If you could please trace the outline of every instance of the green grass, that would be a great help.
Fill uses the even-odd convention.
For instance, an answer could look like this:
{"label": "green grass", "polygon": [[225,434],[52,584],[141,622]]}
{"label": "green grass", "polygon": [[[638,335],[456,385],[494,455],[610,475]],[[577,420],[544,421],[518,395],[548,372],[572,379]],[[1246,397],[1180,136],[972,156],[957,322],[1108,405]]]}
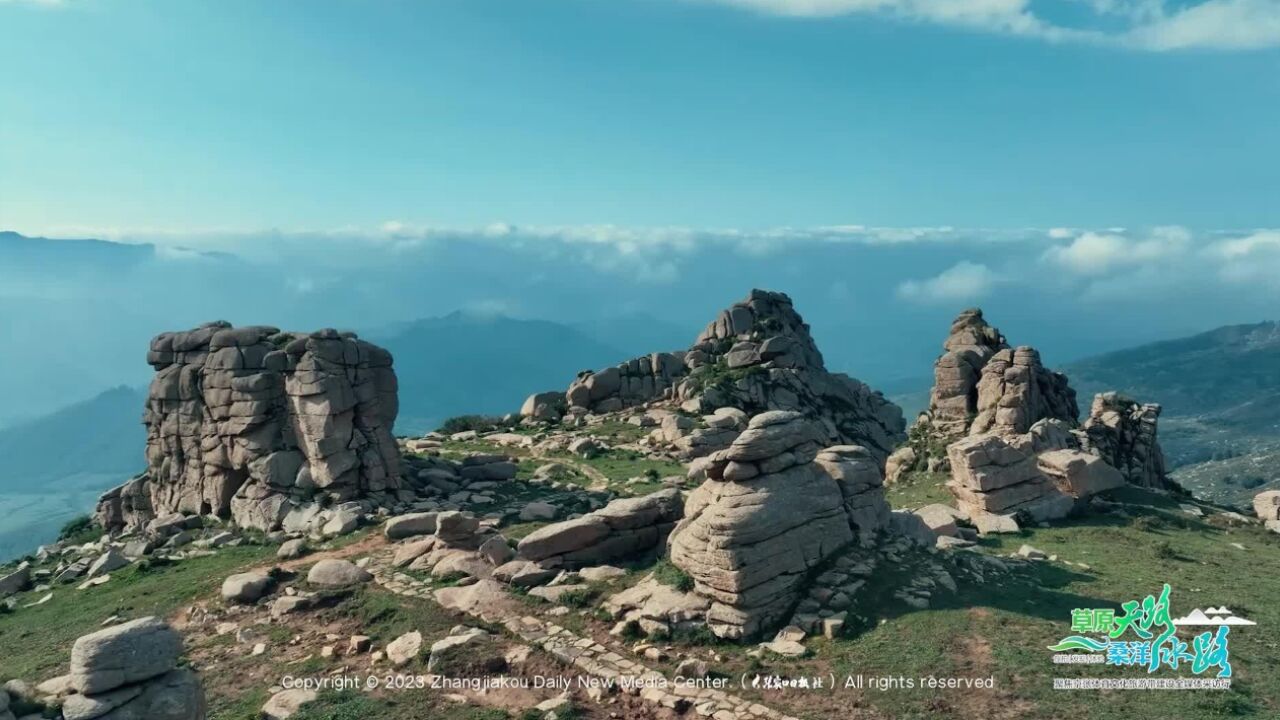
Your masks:
{"label": "green grass", "polygon": [[648,435],[654,428],[644,428],[630,423],[613,420],[609,420],[596,425],[588,426],[584,431],[587,435],[619,443],[634,442]]}
{"label": "green grass", "polygon": [[949,476],[944,473],[930,473],[918,471],[905,474],[899,481],[886,488],[886,498],[895,509],[914,509],[934,503],[954,504],[954,498],[944,485]]}
{"label": "green grass", "polygon": [[[129,619],[152,615],[166,617],[193,600],[215,594],[225,578],[239,569],[263,563],[274,556],[275,548],[248,546],[222,549],[217,555],[175,562],[170,564],[134,565],[113,573],[109,583],[81,591],[74,584],[55,586],[53,599],[44,604],[0,616],[0,679],[18,678],[34,682],[65,673],[72,645],[79,636],[98,630],[104,620],[114,615]],[[25,593],[19,600],[24,604],[39,599],[36,593]]]}
{"label": "green grass", "polygon": [[360,692],[352,691],[322,695],[318,700],[305,706],[302,711],[293,716],[293,720],[367,720],[371,718],[385,718],[389,720],[406,720],[429,717],[433,720],[507,720],[510,716],[504,711],[492,708],[444,704],[439,700],[429,699],[430,690],[409,690],[396,693],[394,697],[371,696]]}
{"label": "green grass", "polygon": [[590,466],[602,473],[613,483],[621,482],[637,476],[645,476],[659,478],[675,475],[683,477],[687,469],[678,462],[648,458],[634,451],[613,449],[591,459],[576,459],[577,461]]}

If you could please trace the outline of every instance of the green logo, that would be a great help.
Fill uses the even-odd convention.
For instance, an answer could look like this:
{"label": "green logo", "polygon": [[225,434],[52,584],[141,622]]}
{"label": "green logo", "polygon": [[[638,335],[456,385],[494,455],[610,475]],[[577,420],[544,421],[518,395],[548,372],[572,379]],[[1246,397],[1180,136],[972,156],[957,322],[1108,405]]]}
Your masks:
{"label": "green logo", "polygon": [[[1232,674],[1228,641],[1232,626],[1251,625],[1256,623],[1235,616],[1225,607],[1194,610],[1185,617],[1173,618],[1170,607],[1170,586],[1165,584],[1160,594],[1122,603],[1120,613],[1111,608],[1078,608],[1071,611],[1071,634],[1048,648],[1056,653],[1079,651],[1098,656],[1091,662],[1111,665],[1145,667],[1149,674],[1164,667],[1174,671],[1186,666],[1196,675],[1217,668],[1217,678],[1230,678]],[[1185,641],[1176,636],[1178,627],[1216,626],[1216,630],[1206,630]]]}

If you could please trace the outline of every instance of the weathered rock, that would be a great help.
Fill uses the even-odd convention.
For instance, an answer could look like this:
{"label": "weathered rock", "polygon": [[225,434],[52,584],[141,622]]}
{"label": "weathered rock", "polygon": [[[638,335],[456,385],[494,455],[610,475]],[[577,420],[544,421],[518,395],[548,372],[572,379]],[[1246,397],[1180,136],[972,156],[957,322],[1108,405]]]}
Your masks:
{"label": "weathered rock", "polygon": [[554,519],[558,511],[555,506],[545,502],[536,501],[527,504],[521,510],[519,516],[520,520],[526,522]]}
{"label": "weathered rock", "polygon": [[941,504],[931,504],[914,511],[935,536],[958,536],[959,532],[956,522],[959,512],[954,508]]}
{"label": "weathered rock", "polygon": [[602,606],[612,617],[625,623],[635,623],[644,633],[669,635],[675,631],[693,629],[702,623],[713,601],[694,592],[683,592],[663,584],[650,576],[634,586],[606,598]]}
{"label": "weathered rock", "polygon": [[29,563],[23,562],[14,571],[0,577],[0,598],[23,591],[29,588],[31,584],[31,575]]}
{"label": "weathered rock", "polygon": [[221,587],[221,595],[224,600],[236,603],[251,604],[256,602],[269,591],[274,582],[270,575],[260,572],[251,572],[232,575],[225,579]]}
{"label": "weathered rock", "polygon": [[545,421],[552,421],[557,420],[563,415],[566,408],[566,396],[564,392],[551,391],[538,393],[528,396],[521,408],[520,413],[521,417]]}
{"label": "weathered rock", "polygon": [[277,551],[277,558],[286,560],[300,558],[308,552],[306,540],[299,538],[285,541]]}
{"label": "weathered rock", "polygon": [[1280,490],[1273,490],[1260,493],[1255,496],[1253,500],[1253,506],[1256,516],[1265,522],[1280,520]]}
{"label": "weathered rock", "polygon": [[367,582],[372,579],[372,575],[367,571],[344,559],[321,559],[308,572],[307,580],[309,584],[325,587],[343,587]]}
{"label": "weathered rock", "polygon": [[295,503],[318,494],[340,501],[392,491],[400,486],[399,451],[390,431],[397,413],[396,380],[389,353],[352,335],[325,329],[305,336],[263,327],[231,328],[227,323],[212,323],[188,332],[160,334],[152,341],[148,361],[157,371],[150,388],[144,418],[148,433],[146,473],[101,496],[95,518],[107,529],[141,528],[158,515],[177,512],[231,518],[242,527],[276,530]]}
{"label": "weathered rock", "polygon": [[978,413],[970,427],[970,434],[993,433],[1004,435],[1027,433],[1033,424],[1042,419],[1051,418],[1075,424],[1079,413],[1075,391],[1070,387],[1065,375],[1044,368],[1035,349],[1023,346],[1015,349],[1003,349],[994,354],[983,367],[977,390]]}
{"label": "weathered rock", "polygon": [[111,548],[97,558],[90,566],[85,577],[92,578],[101,576],[121,568],[125,567],[130,564],[129,560],[122,552],[115,548]]}
{"label": "weathered rock", "polygon": [[641,497],[615,500],[604,507],[581,517],[545,526],[534,531],[519,542],[516,554],[522,559],[534,561],[558,560],[564,567],[580,567],[643,554],[661,546],[681,516],[682,502],[678,489],[669,488]]}
{"label": "weathered rock", "polygon": [[437,512],[423,512],[396,516],[387,520],[384,531],[387,538],[391,540],[398,540],[413,536],[434,534],[436,530]]}
{"label": "weathered rock", "polygon": [[580,373],[567,390],[566,399],[570,411],[599,413],[656,402],[666,402],[713,418],[706,427],[687,433],[688,428],[663,427],[660,436],[675,444],[682,459],[704,456],[728,445],[738,430],[731,414],[716,414],[723,408],[734,408],[750,416],[772,410],[796,410],[817,423],[821,444],[857,444],[866,446],[880,463],[903,437],[904,425],[900,410],[881,395],[848,376],[828,372],[806,325],[785,294],[753,289],[747,298],[726,310],[703,330],[688,351],[645,355],[601,371]]}
{"label": "weathered rock", "polygon": [[[887,521],[878,466],[869,450],[856,446],[841,446],[819,451],[819,432],[803,425],[811,422],[794,413],[757,414],[729,449],[714,456],[706,471],[707,481],[693,492],[686,503],[685,516],[669,540],[671,561],[693,577],[695,592],[711,600],[706,623],[720,637],[739,638],[751,636],[782,619],[796,600],[810,570],[864,532],[869,539]],[[846,498],[864,496],[872,511],[850,514]],[[872,527],[859,528],[854,518],[867,518]]]}
{"label": "weathered rock", "polygon": [[285,720],[297,714],[305,705],[318,699],[319,695],[315,690],[305,689],[292,689],[282,691],[273,695],[263,707],[262,712],[265,720]]}
{"label": "weathered rock", "polygon": [[400,544],[395,551],[392,562],[394,567],[404,567],[431,551],[436,546],[437,540],[433,535],[425,538]]}
{"label": "weathered rock", "polygon": [[912,446],[908,445],[895,450],[886,460],[884,476],[884,484],[888,486],[898,481],[908,472],[913,469],[918,459],[918,454]]}
{"label": "weathered rock", "polygon": [[71,684],[80,694],[92,695],[99,694],[161,675],[173,669],[182,651],[182,639],[168,624],[154,617],[145,617],[83,636],[76,641],[72,649],[70,665]]}
{"label": "weathered rock", "polygon": [[499,621],[522,611],[521,602],[507,593],[501,584],[491,579],[481,579],[473,584],[460,587],[447,587],[436,590],[434,596],[437,603],[444,607],[465,613],[478,615],[487,621]]}
{"label": "weathered rock", "polygon": [[[983,368],[996,353],[1008,347],[1003,336],[985,321],[981,309],[964,310],[953,322],[947,339],[944,343],[944,354],[934,362],[934,383],[931,393],[928,413],[933,431],[945,440],[957,438],[968,433],[969,427],[978,413],[978,385]],[[893,479],[897,478],[886,470],[886,476]]]}
{"label": "weathered rock", "polygon": [[946,485],[956,498],[960,509],[968,515],[1024,513],[1037,521],[1066,517],[1075,506],[1075,499],[1063,493],[1039,470],[1034,456],[1010,444],[997,435],[979,435],[962,439],[947,447],[954,478]]}
{"label": "weathered rock", "polygon": [[1162,406],[1155,404],[1141,404],[1119,393],[1110,392],[1096,395],[1091,406],[1090,413],[1083,426],[1083,445],[1085,450],[1097,455],[1120,471],[1127,483],[1147,488],[1170,489],[1177,487],[1176,483],[1168,477],[1164,456],[1157,439],[1158,421]]}
{"label": "weathered rock", "polygon": [[420,632],[414,631],[401,636],[387,645],[386,650],[387,658],[394,666],[399,667],[408,663],[418,656],[423,645],[423,638]]}
{"label": "weathered rock", "polygon": [[63,701],[62,716],[66,720],[204,720],[206,713],[205,697],[200,681],[194,673],[185,669],[177,669],[140,684],[126,686],[98,695],[70,695]]}
{"label": "weathered rock", "polygon": [[1097,456],[1078,450],[1063,449],[1044,452],[1036,456],[1037,465],[1040,472],[1050,479],[1059,490],[1078,499],[1086,499],[1096,494],[1123,486],[1126,480],[1119,471]]}

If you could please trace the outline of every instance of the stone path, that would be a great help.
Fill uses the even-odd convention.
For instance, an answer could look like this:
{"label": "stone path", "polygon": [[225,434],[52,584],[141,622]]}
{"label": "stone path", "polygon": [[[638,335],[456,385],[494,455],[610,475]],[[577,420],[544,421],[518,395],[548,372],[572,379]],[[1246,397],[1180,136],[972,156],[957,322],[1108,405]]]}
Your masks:
{"label": "stone path", "polygon": [[[798,720],[758,703],[715,689],[677,685],[660,672],[647,667],[624,656],[625,650],[612,649],[590,638],[582,637],[556,624],[530,616],[511,616],[502,620],[502,625],[515,636],[590,675],[603,680],[616,680],[622,688],[624,677],[639,686],[629,691],[650,703],[679,712],[691,709],[699,716],[719,720]],[[389,554],[382,553],[373,557],[367,567],[379,585],[394,594],[432,600],[431,585],[391,567]]]}

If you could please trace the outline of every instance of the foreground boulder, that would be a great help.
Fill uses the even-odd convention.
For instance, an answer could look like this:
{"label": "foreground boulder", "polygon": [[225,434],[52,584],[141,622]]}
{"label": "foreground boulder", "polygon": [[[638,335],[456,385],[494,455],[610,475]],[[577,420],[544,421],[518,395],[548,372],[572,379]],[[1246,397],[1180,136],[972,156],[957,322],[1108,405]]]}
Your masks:
{"label": "foreground boulder", "polygon": [[[886,523],[888,510],[881,491],[877,463],[868,460],[861,468],[853,460],[867,449],[821,451],[822,428],[797,412],[766,412],[752,418],[746,431],[727,449],[712,456],[706,471],[707,480],[688,497],[684,517],[669,540],[671,562],[694,579],[694,591],[712,602],[706,614],[707,625],[717,636],[736,639],[752,636],[783,619],[795,603],[810,570],[859,537],[871,538]],[[867,473],[875,474],[874,483],[864,477]]]}
{"label": "foreground boulder", "polygon": [[139,529],[161,514],[180,513],[232,518],[241,526],[274,531],[297,503],[319,496],[338,501],[387,493],[400,487],[399,453],[391,431],[397,412],[397,386],[390,353],[351,334],[328,330],[302,335],[265,327],[234,327],[219,321],[186,332],[164,333],[153,339],[147,361],[156,369],[143,418],[147,429],[147,472],[101,497],[95,516],[106,530]]}
{"label": "foreground boulder", "polygon": [[641,497],[615,500],[598,510],[578,518],[542,527],[522,539],[518,544],[517,555],[522,560],[553,563],[568,568],[596,565],[618,559],[640,556],[662,546],[684,512],[680,492],[672,487]]}
{"label": "foreground boulder", "polygon": [[69,685],[74,692],[63,698],[62,717],[66,720],[143,720],[205,720],[206,710],[203,689],[196,675],[189,670],[176,668],[183,649],[179,634],[161,620],[149,616],[80,637],[72,648]]}

